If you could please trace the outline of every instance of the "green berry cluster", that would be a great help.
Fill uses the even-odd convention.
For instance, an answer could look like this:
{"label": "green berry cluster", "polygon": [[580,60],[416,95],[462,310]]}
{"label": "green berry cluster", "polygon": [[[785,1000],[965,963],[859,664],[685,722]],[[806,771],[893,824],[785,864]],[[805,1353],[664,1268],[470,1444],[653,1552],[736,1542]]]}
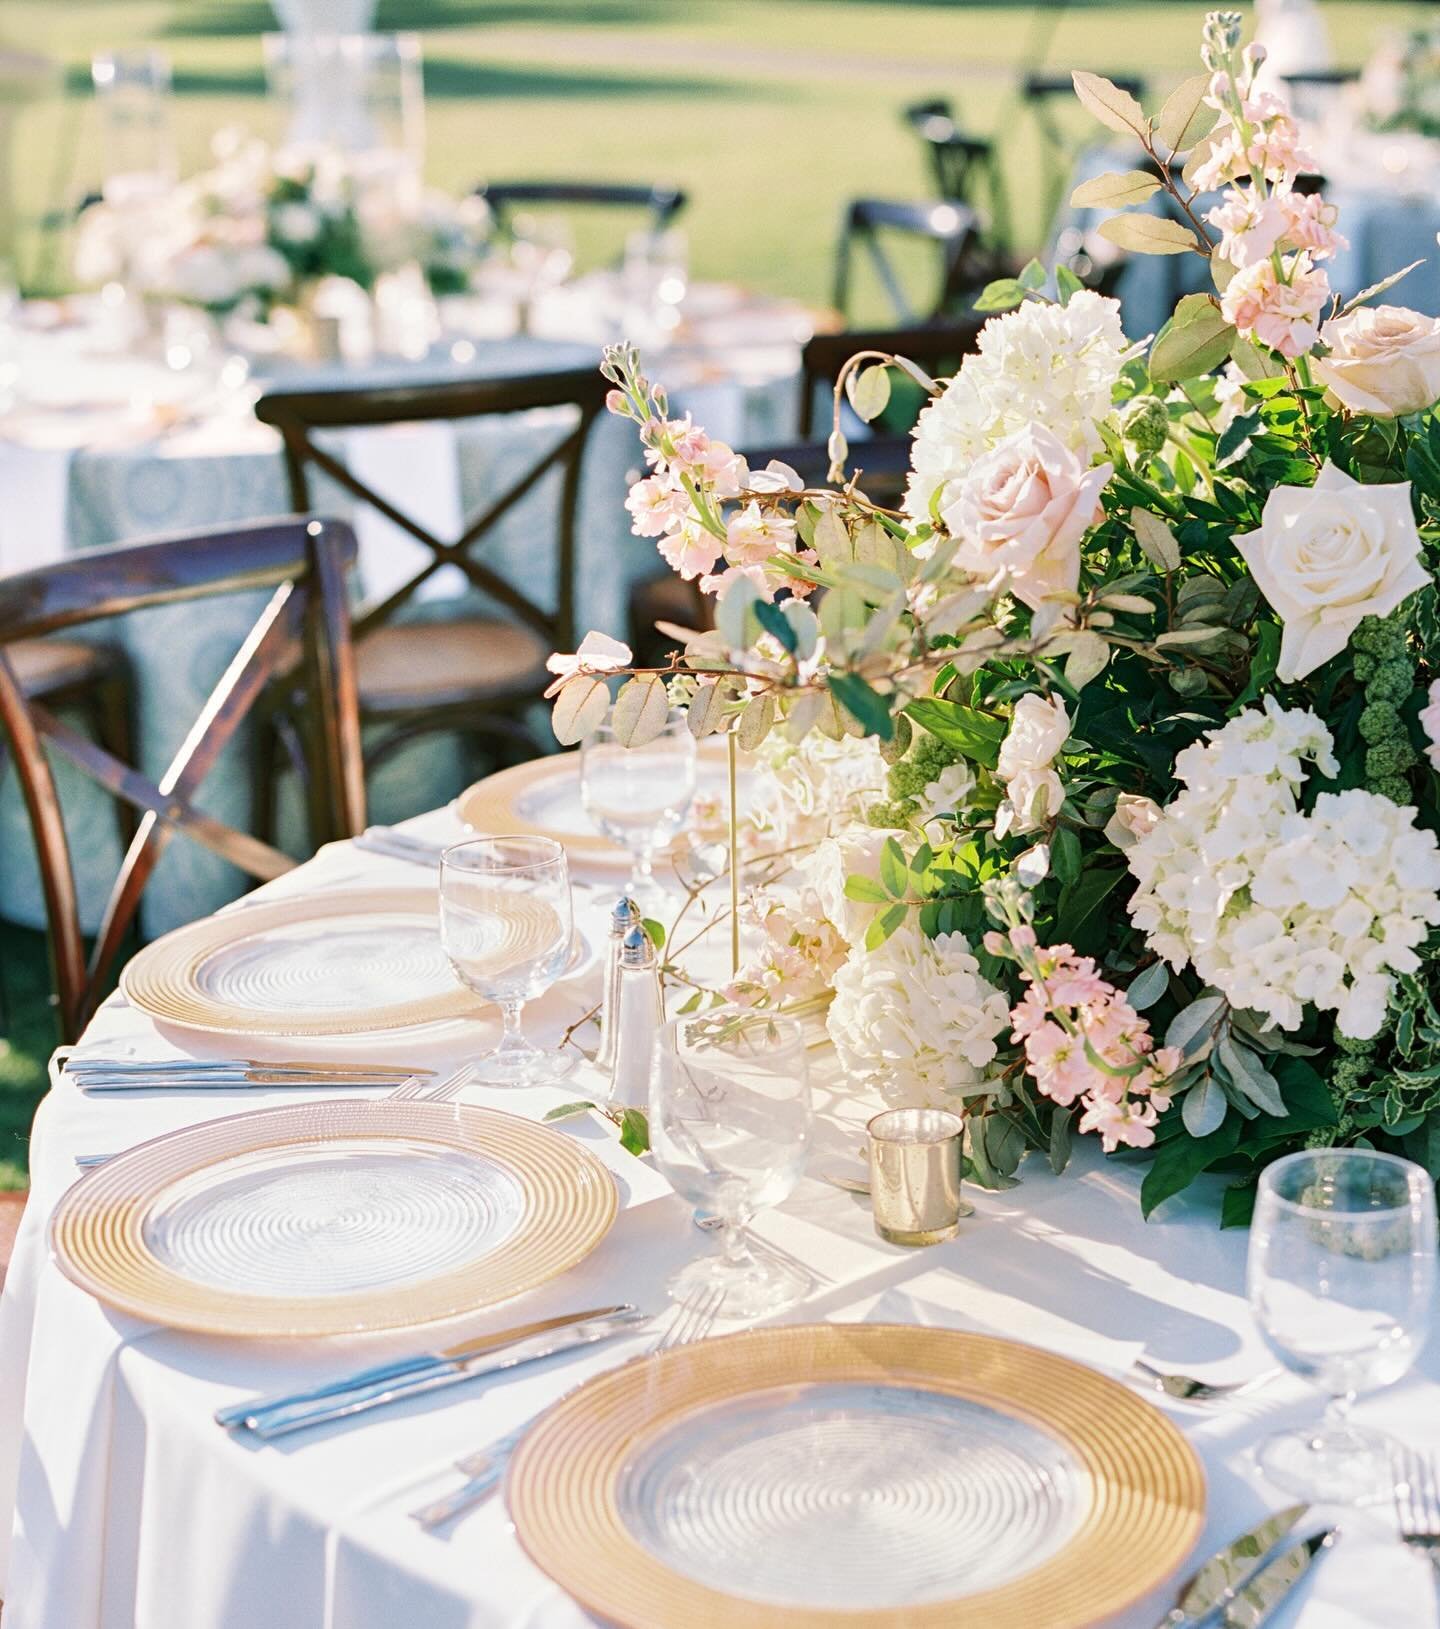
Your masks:
{"label": "green berry cluster", "polygon": [[869,823],[876,828],[900,828],[908,824],[927,785],[939,778],[943,770],[963,757],[961,752],[925,730],[917,730],[909,751],[888,770],[887,785],[893,801],[872,805],[868,813]]}
{"label": "green berry cluster", "polygon": [[1366,744],[1365,770],[1367,783],[1372,790],[1402,805],[1412,801],[1407,775],[1418,759],[1398,709],[1415,687],[1415,662],[1407,643],[1404,623],[1395,615],[1385,618],[1367,617],[1360,622],[1351,636],[1354,676],[1364,686],[1366,703],[1358,721],[1359,734]]}
{"label": "green berry cluster", "polygon": [[1120,422],[1122,434],[1142,458],[1152,457],[1164,447],[1169,433],[1169,416],[1164,402],[1157,397],[1142,395],[1131,400],[1121,411]]}

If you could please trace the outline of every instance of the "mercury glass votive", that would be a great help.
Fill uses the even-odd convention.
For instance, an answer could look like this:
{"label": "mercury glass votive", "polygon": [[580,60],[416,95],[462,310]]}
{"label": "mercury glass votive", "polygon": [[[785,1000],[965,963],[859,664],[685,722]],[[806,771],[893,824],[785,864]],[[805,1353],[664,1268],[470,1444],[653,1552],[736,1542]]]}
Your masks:
{"label": "mercury glass votive", "polygon": [[963,1117],[943,1109],[908,1108],[884,1111],[870,1120],[867,1126],[873,1220],[877,1233],[889,1242],[910,1246],[931,1245],[955,1237],[963,1210],[961,1192]]}

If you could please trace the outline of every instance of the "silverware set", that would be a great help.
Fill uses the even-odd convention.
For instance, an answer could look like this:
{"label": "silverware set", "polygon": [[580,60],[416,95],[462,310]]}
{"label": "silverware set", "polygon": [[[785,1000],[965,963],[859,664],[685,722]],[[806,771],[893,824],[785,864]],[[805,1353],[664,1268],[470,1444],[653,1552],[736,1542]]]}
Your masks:
{"label": "silverware set", "polygon": [[1137,1357],[1132,1366],[1137,1375],[1153,1389],[1175,1401],[1199,1404],[1235,1398],[1261,1388],[1285,1371],[1277,1367],[1269,1368],[1243,1381],[1219,1383],[1208,1382],[1183,1374],[1165,1372]]}
{"label": "silverware set", "polygon": [[1306,1574],[1318,1555],[1333,1543],[1337,1530],[1331,1526],[1293,1541],[1290,1536],[1309,1511],[1309,1505],[1298,1504],[1269,1516],[1217,1552],[1182,1583],[1175,1606],[1161,1621],[1156,1629],[1258,1629]]}
{"label": "silverware set", "polygon": [[368,1368],[311,1388],[249,1399],[216,1412],[214,1418],[222,1427],[267,1440],[486,1375],[495,1374],[620,1335],[648,1321],[648,1316],[627,1303],[560,1316],[445,1349]]}
{"label": "silverware set", "polygon": [[1402,1447],[1397,1450],[1392,1462],[1395,1484],[1395,1507],[1400,1539],[1408,1547],[1423,1555],[1440,1571],[1440,1480],[1434,1460]]}
{"label": "silverware set", "polygon": [[86,1092],[168,1089],[198,1090],[203,1089],[228,1090],[250,1087],[273,1089],[305,1089],[336,1087],[393,1091],[411,1081],[433,1078],[434,1071],[405,1065],[368,1063],[328,1063],[303,1060],[279,1061],[244,1058],[173,1058],[152,1060],[72,1054],[63,1062],[63,1073]]}
{"label": "silverware set", "polygon": [[351,840],[356,849],[438,870],[446,845],[420,838],[392,827],[372,826]]}
{"label": "silverware set", "polygon": [[[456,1490],[409,1513],[424,1530],[433,1531],[485,1502],[499,1488],[513,1456],[534,1422],[528,1419],[518,1427],[479,1450],[456,1459],[455,1467],[467,1480]],[[663,1323],[648,1351],[647,1356],[699,1341],[709,1334],[724,1298],[723,1288],[713,1287],[708,1291],[698,1292],[679,1306],[668,1323]]]}
{"label": "silverware set", "polygon": [[[381,1101],[404,1101],[445,1102],[454,1100],[475,1079],[476,1065],[467,1064],[438,1082],[431,1071],[409,1073]],[[105,1164],[120,1151],[100,1153],[83,1153],[76,1156],[74,1162],[79,1169],[86,1170]],[[352,1084],[348,1079],[343,1077],[325,1084],[338,1086]]]}

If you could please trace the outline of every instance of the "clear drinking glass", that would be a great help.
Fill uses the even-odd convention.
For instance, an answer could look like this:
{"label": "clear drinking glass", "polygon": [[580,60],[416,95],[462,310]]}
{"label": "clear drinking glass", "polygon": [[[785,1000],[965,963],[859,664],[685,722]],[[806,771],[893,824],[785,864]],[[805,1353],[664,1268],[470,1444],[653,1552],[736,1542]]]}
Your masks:
{"label": "clear drinking glass", "polygon": [[674,715],[660,734],[643,746],[627,747],[617,740],[612,725],[606,724],[586,739],[581,750],[581,791],[583,805],[592,822],[606,836],[626,848],[633,857],[632,873],[624,891],[642,902],[654,902],[659,891],[653,875],[654,855],[683,829],[696,789],[696,745],[683,715]]}
{"label": "clear drinking glass", "polygon": [[546,837],[486,836],[456,844],[445,851],[441,864],[440,915],[442,945],[458,979],[478,995],[501,1006],[504,1028],[497,1047],[480,1062],[477,1078],[496,1085],[540,1084],[567,1073],[570,1060],[558,1052],[543,1052],[524,1038],[520,1022],[524,1002],[545,992],[562,975],[573,950],[573,914],[566,856],[560,844]]}
{"label": "clear drinking glass", "polygon": [[100,115],[104,168],[103,194],[107,203],[120,208],[153,202],[165,196],[177,180],[178,167],[171,115],[171,68],[167,54],[152,47],[100,52],[92,57],[91,72]]}
{"label": "clear drinking glass", "polygon": [[1357,1396],[1393,1384],[1409,1370],[1428,1336],[1436,1279],[1436,1215],[1434,1187],[1422,1167],[1394,1156],[1360,1149],[1326,1149],[1292,1154],[1267,1167],[1260,1180],[1249,1249],[1248,1291],[1251,1308],[1267,1344],[1285,1366],[1328,1392],[1332,1400],[1319,1426],[1273,1435],[1258,1450],[1259,1465],[1275,1484],[1314,1502],[1356,1503],[1393,1491],[1390,1439],[1350,1423],[1348,1415]]}
{"label": "clear drinking glass", "polygon": [[730,1005],[676,1018],[660,1028],[653,1055],[650,1091],[650,1139],[656,1163],[682,1197],[717,1214],[724,1225],[720,1253],[693,1261],[672,1280],[669,1291],[678,1301],[724,1289],[718,1317],[746,1318],[777,1312],[801,1299],[809,1286],[806,1275],[777,1258],[752,1254],[743,1230],[756,1212],[784,1201],[803,1173],[813,1128],[806,1048],[801,1028],[794,1019]]}

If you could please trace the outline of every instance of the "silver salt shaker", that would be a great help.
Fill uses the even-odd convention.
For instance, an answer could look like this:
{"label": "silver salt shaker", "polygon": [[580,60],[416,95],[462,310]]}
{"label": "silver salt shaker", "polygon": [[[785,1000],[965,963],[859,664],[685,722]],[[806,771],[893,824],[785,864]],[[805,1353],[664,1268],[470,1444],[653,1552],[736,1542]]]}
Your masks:
{"label": "silver salt shaker", "polygon": [[600,1038],[595,1063],[607,1075],[612,1074],[615,1058],[619,988],[619,974],[622,944],[627,933],[642,921],[635,900],[623,895],[615,905],[610,916],[605,958],[600,1016]]}
{"label": "silver salt shaker", "polygon": [[645,928],[638,924],[629,929],[622,940],[618,972],[615,1030],[615,1049],[608,1102],[614,1107],[644,1109],[648,1100],[648,1083],[654,1038],[663,1019],[663,1005],[656,950]]}

